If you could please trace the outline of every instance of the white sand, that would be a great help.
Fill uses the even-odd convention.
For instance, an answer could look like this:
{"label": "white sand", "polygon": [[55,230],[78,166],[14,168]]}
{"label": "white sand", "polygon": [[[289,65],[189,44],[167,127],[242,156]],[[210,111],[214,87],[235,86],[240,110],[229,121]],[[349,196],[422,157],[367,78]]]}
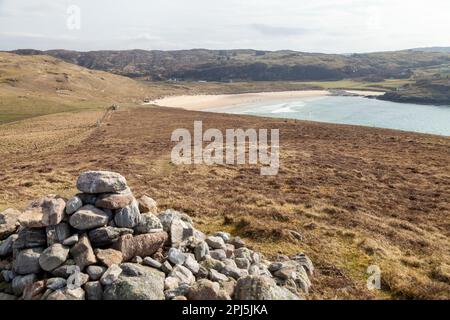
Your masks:
{"label": "white sand", "polygon": [[[262,102],[273,102],[293,100],[301,98],[325,96],[330,95],[330,92],[325,90],[306,90],[304,91],[294,91],[272,92],[251,93],[237,94],[205,95],[193,95],[171,96],[149,102],[148,104],[153,104],[161,106],[183,108],[189,110],[196,110],[215,109],[223,107],[229,107],[252,104]],[[379,92],[361,91],[352,91],[350,92],[363,95],[380,94]]]}

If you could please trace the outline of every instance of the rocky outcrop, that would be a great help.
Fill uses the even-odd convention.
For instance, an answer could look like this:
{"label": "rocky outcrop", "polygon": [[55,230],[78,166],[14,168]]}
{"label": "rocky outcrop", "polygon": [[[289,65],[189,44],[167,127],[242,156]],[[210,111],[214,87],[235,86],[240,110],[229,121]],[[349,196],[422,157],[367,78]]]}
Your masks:
{"label": "rocky outcrop", "polygon": [[158,213],[156,201],[147,196],[135,199],[123,176],[117,173],[101,171],[90,171],[81,174],[77,183],[80,193],[68,200],[52,195],[33,201],[23,213],[10,209],[0,214],[0,299],[47,300],[204,300],[260,300],[271,299],[280,300],[303,299],[307,294],[311,285],[310,278],[315,271],[310,259],[302,253],[291,257],[281,257],[275,261],[269,261],[261,254],[246,246],[243,240],[224,232],[207,235],[196,229],[192,220],[187,214],[170,209]]}

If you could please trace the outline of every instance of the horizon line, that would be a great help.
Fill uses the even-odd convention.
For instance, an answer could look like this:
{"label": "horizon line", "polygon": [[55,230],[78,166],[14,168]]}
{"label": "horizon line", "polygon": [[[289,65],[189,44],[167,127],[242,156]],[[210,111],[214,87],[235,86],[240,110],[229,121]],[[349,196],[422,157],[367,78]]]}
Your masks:
{"label": "horizon line", "polygon": [[151,51],[168,52],[193,51],[197,50],[212,51],[252,51],[275,52],[280,52],[287,51],[285,52],[308,53],[313,54],[336,55],[342,55],[365,54],[375,53],[394,52],[408,51],[417,50],[423,50],[436,48],[437,49],[443,49],[450,48],[450,44],[449,46],[436,46],[418,47],[393,50],[370,51],[360,52],[348,52],[332,53],[328,53],[317,51],[304,51],[292,49],[264,50],[266,49],[238,48],[240,49],[212,49],[199,47],[195,48],[195,47],[187,49],[176,49],[172,50],[160,49],[143,49],[139,48],[127,49],[109,49],[87,50],[57,48],[41,50],[42,49],[26,48],[20,48],[9,50],[0,49],[0,51],[5,52],[10,52],[26,50],[31,50],[43,52],[54,51],[72,51],[82,53],[97,52],[118,51],[122,52],[133,51],[142,51],[153,52]]}

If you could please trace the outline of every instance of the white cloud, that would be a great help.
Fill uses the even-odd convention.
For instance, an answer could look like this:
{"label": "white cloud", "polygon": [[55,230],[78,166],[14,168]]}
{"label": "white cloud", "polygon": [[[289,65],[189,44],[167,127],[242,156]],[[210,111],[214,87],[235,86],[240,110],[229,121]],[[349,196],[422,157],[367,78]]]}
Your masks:
{"label": "white cloud", "polygon": [[[8,50],[23,47],[34,47],[38,49],[64,48],[82,50],[139,48],[146,49],[185,49],[195,47],[202,47],[214,49],[235,48],[249,48],[275,50],[282,49],[329,52],[354,52],[388,50],[425,46],[450,46],[450,26],[447,15],[450,10],[450,0],[342,0],[338,1],[332,0],[230,0],[226,1],[212,0],[136,0],[132,1],[118,0],[40,0],[38,6],[35,0],[0,0],[0,49]],[[78,5],[81,10],[81,30],[68,30],[66,26],[67,15],[66,10],[69,5]],[[40,41],[36,40],[36,35],[40,35]]]}

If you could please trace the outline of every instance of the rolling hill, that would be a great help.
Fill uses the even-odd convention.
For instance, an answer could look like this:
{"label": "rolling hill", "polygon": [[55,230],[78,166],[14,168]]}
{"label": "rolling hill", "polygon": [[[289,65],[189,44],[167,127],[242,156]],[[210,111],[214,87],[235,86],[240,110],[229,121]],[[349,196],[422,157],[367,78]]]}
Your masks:
{"label": "rolling hill", "polygon": [[145,95],[146,86],[131,79],[101,71],[91,70],[47,56],[23,56],[7,53],[0,53],[0,123],[19,119],[33,115],[46,114],[71,110],[95,108],[100,105],[104,107],[110,104],[131,102],[136,99]]}
{"label": "rolling hill", "polygon": [[218,81],[242,80],[251,81],[315,81],[351,79],[363,79],[373,81],[378,81],[389,78],[408,78],[413,74],[414,69],[441,65],[450,63],[450,53],[426,52],[407,50],[403,51],[345,55],[297,52],[293,51],[224,50],[210,50],[200,49],[173,51],[151,51],[139,50],[117,51],[100,51],[82,52],[63,50],[38,51],[31,50],[15,50],[16,54],[27,55],[46,54],[91,69],[101,70],[135,78],[145,77],[151,80],[169,80],[167,79]]}

